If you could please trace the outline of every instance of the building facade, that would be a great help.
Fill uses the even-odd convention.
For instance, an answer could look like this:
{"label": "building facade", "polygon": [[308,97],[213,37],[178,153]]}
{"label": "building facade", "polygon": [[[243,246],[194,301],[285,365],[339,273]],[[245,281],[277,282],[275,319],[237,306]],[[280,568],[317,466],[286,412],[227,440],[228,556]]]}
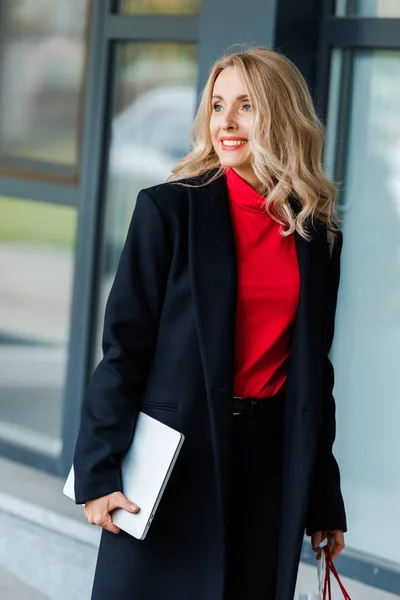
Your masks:
{"label": "building facade", "polygon": [[0,455],[64,477],[70,465],[79,421],[80,406],[87,380],[100,357],[100,338],[104,308],[138,191],[166,179],[172,167],[189,148],[188,134],[201,90],[213,61],[232,45],[259,44],[279,49],[298,65],[308,82],[318,110],[328,129],[325,162],[327,173],[340,184],[339,204],[345,240],[333,356],[335,366],[338,433],[335,449],[340,463],[349,524],[346,554],[340,559],[343,573],[386,591],[400,594],[400,550],[396,534],[400,527],[400,378],[398,365],[400,356],[400,0],[389,0],[169,0],[0,0]]}

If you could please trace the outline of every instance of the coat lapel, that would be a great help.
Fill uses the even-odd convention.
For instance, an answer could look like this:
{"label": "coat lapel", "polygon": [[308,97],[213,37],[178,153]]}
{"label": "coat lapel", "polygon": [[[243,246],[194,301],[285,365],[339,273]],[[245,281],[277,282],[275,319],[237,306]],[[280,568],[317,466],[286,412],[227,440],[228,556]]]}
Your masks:
{"label": "coat lapel", "polygon": [[190,201],[189,250],[191,273],[191,283],[195,298],[197,322],[203,363],[208,391],[223,390],[232,391],[234,333],[237,283],[236,276],[236,255],[226,182],[226,178],[222,177],[208,185],[200,188],[189,188]]}
{"label": "coat lapel", "polygon": [[311,240],[307,241],[299,234],[295,232],[296,249],[300,276],[300,294],[293,333],[290,357],[288,367],[288,393],[298,399],[297,407],[314,410],[313,400],[317,397],[318,388],[314,387],[319,385],[317,377],[310,377],[299,387],[299,381],[305,373],[313,374],[318,367],[315,363],[315,356],[321,356],[320,336],[322,332],[322,322],[324,302],[325,278],[329,256],[329,252],[324,225],[315,224],[315,228],[310,228]]}

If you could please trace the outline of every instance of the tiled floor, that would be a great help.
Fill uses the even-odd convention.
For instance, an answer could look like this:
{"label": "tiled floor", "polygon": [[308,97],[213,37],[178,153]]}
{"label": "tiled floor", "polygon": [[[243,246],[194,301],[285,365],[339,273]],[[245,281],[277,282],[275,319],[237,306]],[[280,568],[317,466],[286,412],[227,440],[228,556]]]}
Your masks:
{"label": "tiled floor", "polygon": [[[362,584],[353,580],[346,578],[342,578],[342,581],[352,600],[399,600],[400,596],[388,593]],[[295,600],[297,600],[300,591],[305,592],[311,592],[316,591],[316,570],[315,568],[305,564],[301,564],[299,570],[297,590]],[[334,600],[338,600],[343,598],[336,582],[333,583],[332,590]]]}
{"label": "tiled floor", "polygon": [[[53,600],[29,586],[5,569],[0,566],[0,600]],[[346,582],[348,590],[353,600],[394,600],[399,598],[399,596],[384,593],[361,585],[354,582]],[[301,565],[299,576],[299,580],[302,590],[309,591],[314,590],[315,580],[315,573],[313,568],[306,565]],[[298,596],[297,592],[296,600]]]}
{"label": "tiled floor", "polygon": [[0,600],[49,600],[49,598],[24,583],[3,567],[0,566]]}

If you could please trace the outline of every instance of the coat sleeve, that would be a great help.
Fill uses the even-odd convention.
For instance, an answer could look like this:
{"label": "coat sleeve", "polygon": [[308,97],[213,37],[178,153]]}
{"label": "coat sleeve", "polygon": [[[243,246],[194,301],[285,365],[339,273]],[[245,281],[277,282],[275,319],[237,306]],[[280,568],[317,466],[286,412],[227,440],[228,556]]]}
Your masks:
{"label": "coat sleeve", "polygon": [[306,523],[306,531],[308,535],[321,530],[347,530],[346,518],[344,504],[341,492],[339,468],[332,450],[336,434],[336,409],[333,395],[334,379],[334,371],[332,363],[329,358],[329,353],[333,342],[336,307],[340,275],[340,260],[343,238],[340,232],[336,239],[328,271],[327,292],[327,299],[324,320],[325,343],[324,354],[323,390],[324,400],[321,432],[317,452],[314,474]]}
{"label": "coat sleeve", "polygon": [[84,398],[81,411],[81,423],[74,455],[75,487],[75,500],[77,504],[117,491],[122,491],[120,468],[121,459],[130,444],[143,392],[145,388],[156,340],[160,315],[162,308],[171,259],[171,249],[163,216],[157,203],[150,193],[145,190],[139,194],[113,284],[106,305],[102,343],[103,357],[93,374]]}

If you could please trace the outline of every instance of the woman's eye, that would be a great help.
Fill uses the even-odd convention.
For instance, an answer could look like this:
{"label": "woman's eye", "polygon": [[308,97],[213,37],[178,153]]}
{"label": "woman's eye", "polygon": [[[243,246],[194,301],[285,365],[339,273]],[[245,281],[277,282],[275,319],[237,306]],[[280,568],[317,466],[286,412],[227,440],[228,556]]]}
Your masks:
{"label": "woman's eye", "polygon": [[251,104],[245,104],[244,103],[243,108],[245,112],[250,112],[252,109]]}
{"label": "woman's eye", "polygon": [[216,112],[220,112],[219,108],[220,109],[222,110],[222,106],[218,104],[214,104],[213,106],[213,110]]}

